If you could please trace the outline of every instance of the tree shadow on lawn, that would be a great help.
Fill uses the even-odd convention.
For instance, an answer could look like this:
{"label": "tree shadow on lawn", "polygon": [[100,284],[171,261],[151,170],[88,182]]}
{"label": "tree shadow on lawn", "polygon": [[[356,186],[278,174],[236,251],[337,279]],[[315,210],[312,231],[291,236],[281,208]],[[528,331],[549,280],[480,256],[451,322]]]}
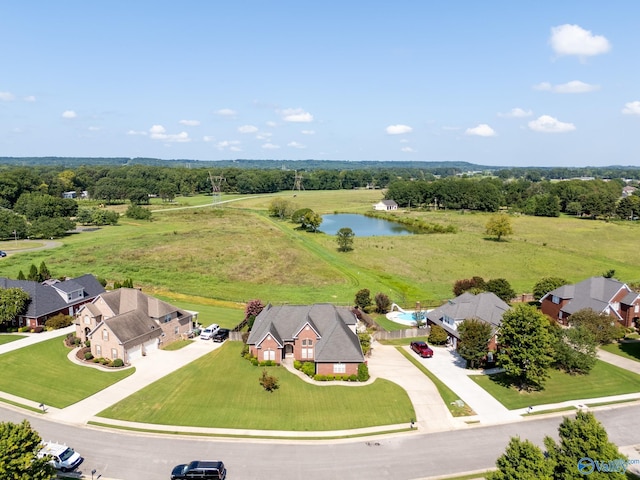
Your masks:
{"label": "tree shadow on lawn", "polygon": [[505,388],[514,390],[520,393],[526,393],[541,392],[545,388],[536,388],[532,387],[529,389],[523,389],[519,387],[519,383],[517,379],[507,375],[506,373],[498,373],[494,374],[488,375],[489,380],[494,383],[500,386]]}
{"label": "tree shadow on lawn", "polygon": [[621,351],[631,356],[640,362],[640,340],[635,340],[633,341],[625,341],[619,343],[619,347]]}

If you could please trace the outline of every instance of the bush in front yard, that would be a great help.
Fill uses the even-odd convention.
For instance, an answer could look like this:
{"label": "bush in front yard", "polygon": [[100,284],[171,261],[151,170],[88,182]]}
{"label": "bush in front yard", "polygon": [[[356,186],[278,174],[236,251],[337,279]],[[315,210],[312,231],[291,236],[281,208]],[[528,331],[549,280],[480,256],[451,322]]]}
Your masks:
{"label": "bush in front yard", "polygon": [[358,381],[362,382],[367,381],[370,377],[368,370],[368,367],[366,363],[360,363],[358,366],[358,372],[357,377]]}
{"label": "bush in front yard", "polygon": [[46,320],[45,325],[47,328],[56,329],[60,329],[69,326],[73,323],[73,319],[70,315],[58,314]]}
{"label": "bush in front yard", "polygon": [[86,352],[84,355],[85,360],[92,360],[93,358],[93,356],[91,352]]}
{"label": "bush in front yard", "polygon": [[123,367],[124,365],[124,363],[122,359],[119,358],[114,360],[113,361],[111,365],[113,367]]}
{"label": "bush in front yard", "polygon": [[301,371],[308,376],[313,378],[315,374],[315,363],[313,362],[304,362],[301,367]]}
{"label": "bush in front yard", "polygon": [[295,369],[297,370],[301,370],[302,366],[302,362],[298,360],[294,360],[294,362],[293,364]]}
{"label": "bush in front yard", "polygon": [[438,325],[432,325],[430,333],[428,337],[429,344],[438,345],[442,345],[446,343],[448,339],[448,335],[446,331],[442,327]]}
{"label": "bush in front yard", "polygon": [[260,378],[259,382],[263,387],[266,391],[271,392],[279,388],[278,378],[274,376],[270,375],[266,369],[264,369]]}

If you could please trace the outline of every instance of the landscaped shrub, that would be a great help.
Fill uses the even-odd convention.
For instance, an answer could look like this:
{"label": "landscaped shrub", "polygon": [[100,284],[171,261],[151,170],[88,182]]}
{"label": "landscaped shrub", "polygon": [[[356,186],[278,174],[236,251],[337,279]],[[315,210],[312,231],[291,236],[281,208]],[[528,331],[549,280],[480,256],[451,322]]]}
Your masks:
{"label": "landscaped shrub", "polygon": [[111,365],[113,367],[123,367],[124,365],[124,364],[123,360],[118,358],[113,361]]}
{"label": "landscaped shrub", "polygon": [[93,356],[91,352],[86,352],[84,355],[85,360],[92,360],[93,358]]}
{"label": "landscaped shrub", "polygon": [[33,333],[40,333],[44,331],[44,327],[42,326],[37,326],[31,329],[32,334]]}
{"label": "landscaped shrub", "polygon": [[315,374],[315,366],[314,362],[304,362],[301,367],[301,371],[308,376],[313,378]]}
{"label": "landscaped shrub", "polygon": [[442,345],[446,343],[448,339],[448,335],[446,331],[441,326],[437,325],[432,325],[428,339],[429,343],[436,345]]}
{"label": "landscaped shrub", "polygon": [[258,366],[259,362],[257,358],[258,357],[251,357],[250,359],[251,363],[255,366]]}
{"label": "landscaped shrub", "polygon": [[84,343],[86,347],[90,347],[90,340],[87,339]]}
{"label": "landscaped shrub", "polygon": [[265,366],[267,367],[276,366],[276,362],[272,360],[267,360],[259,363],[259,366]]}
{"label": "landscaped shrub", "polygon": [[366,363],[360,363],[358,366],[358,372],[357,377],[358,381],[362,382],[367,381],[370,377],[368,370],[368,367]]}
{"label": "landscaped shrub", "polygon": [[354,382],[358,380],[357,375],[353,374],[349,376],[349,381]]}
{"label": "landscaped shrub", "polygon": [[294,360],[294,362],[293,364],[295,369],[300,370],[301,370],[302,364],[302,362],[298,360]]}
{"label": "landscaped shrub", "polygon": [[46,320],[45,325],[47,328],[56,329],[60,329],[69,326],[73,323],[73,319],[70,315],[58,314]]}
{"label": "landscaped shrub", "polygon": [[262,374],[259,380],[259,382],[263,387],[266,391],[271,392],[279,388],[278,378],[272,375],[270,375],[266,369],[263,369]]}
{"label": "landscaped shrub", "polygon": [[31,331],[30,330],[30,327],[26,326],[22,327],[20,327],[18,328],[18,332],[22,333]]}
{"label": "landscaped shrub", "polygon": [[313,379],[317,381],[325,381],[327,380],[327,376],[322,374],[318,374],[314,376]]}
{"label": "landscaped shrub", "polygon": [[101,363],[102,360],[105,360],[99,357],[95,357],[94,359],[93,357],[93,362],[96,363]]}

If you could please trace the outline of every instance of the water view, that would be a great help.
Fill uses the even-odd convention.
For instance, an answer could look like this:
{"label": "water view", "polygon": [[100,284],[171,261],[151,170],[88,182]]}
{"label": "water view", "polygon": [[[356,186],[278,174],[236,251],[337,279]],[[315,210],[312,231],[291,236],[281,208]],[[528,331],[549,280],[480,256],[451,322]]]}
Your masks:
{"label": "water view", "polygon": [[329,235],[334,235],[342,228],[346,227],[351,228],[357,237],[382,236],[387,236],[410,235],[414,233],[407,227],[401,224],[377,218],[369,217],[358,214],[330,214],[322,216],[323,221],[320,226],[320,230]]}

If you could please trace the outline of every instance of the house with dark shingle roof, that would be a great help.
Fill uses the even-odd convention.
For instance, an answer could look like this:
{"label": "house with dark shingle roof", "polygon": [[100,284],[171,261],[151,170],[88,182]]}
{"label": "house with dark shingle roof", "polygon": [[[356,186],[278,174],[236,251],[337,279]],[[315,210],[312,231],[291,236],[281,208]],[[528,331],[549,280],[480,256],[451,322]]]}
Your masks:
{"label": "house with dark shingle roof", "polygon": [[192,329],[193,312],[182,310],[168,303],[145,294],[138,289],[120,288],[100,295],[92,302],[80,309],[76,317],[76,336],[83,340],[90,340],[92,355],[97,358],[120,359],[126,364],[156,349],[161,345],[180,339]]}
{"label": "house with dark shingle roof", "polygon": [[349,308],[335,306],[331,304],[316,304],[312,305],[302,305],[266,306],[256,318],[247,341],[251,354],[261,361],[271,360],[279,364],[288,358],[305,362],[315,362],[315,374],[330,375],[348,375],[357,374],[358,365],[364,362],[364,358],[356,330],[358,320]]}
{"label": "house with dark shingle roof", "polygon": [[616,279],[601,277],[592,277],[576,284],[562,286],[549,292],[540,299],[542,312],[562,324],[567,325],[571,315],[580,310],[588,308],[599,314],[603,313],[612,317],[625,327],[631,327],[640,318],[640,294]]}
{"label": "house with dark shingle roof", "polygon": [[0,278],[0,288],[6,289],[11,288],[20,288],[29,294],[30,299],[26,311],[9,322],[14,326],[27,326],[33,328],[45,325],[46,320],[59,314],[74,316],[81,306],[91,301],[98,295],[106,291],[93,275],[86,274],[79,277],[62,281],[55,279],[47,280],[42,283],[28,280],[13,280],[6,278]]}
{"label": "house with dark shingle roof", "polygon": [[493,334],[488,346],[488,350],[496,350],[496,335],[502,322],[502,315],[512,308],[492,292],[483,292],[476,295],[466,292],[435,309],[426,313],[427,325],[439,325],[447,332],[454,347],[457,347],[457,342],[461,339],[457,328],[465,319],[478,319],[491,325]]}

